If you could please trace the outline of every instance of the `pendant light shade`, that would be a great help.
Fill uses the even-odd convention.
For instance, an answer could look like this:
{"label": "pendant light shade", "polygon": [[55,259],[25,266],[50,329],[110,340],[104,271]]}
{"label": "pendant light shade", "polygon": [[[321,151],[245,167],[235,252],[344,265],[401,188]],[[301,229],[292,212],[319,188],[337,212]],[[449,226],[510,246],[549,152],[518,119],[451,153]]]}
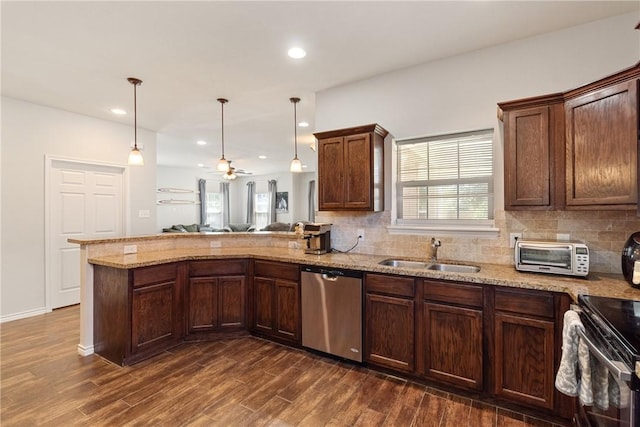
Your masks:
{"label": "pendant light shade", "polygon": [[217,165],[217,170],[222,172],[226,172],[230,170],[230,163],[225,159],[224,152],[224,104],[228,102],[228,100],[223,98],[218,98],[217,100],[221,105],[221,157]]}
{"label": "pendant light shade", "polygon": [[295,173],[302,172],[302,163],[297,155],[297,110],[296,105],[301,99],[293,96],[290,100],[294,106],[294,146],[295,152],[294,157],[290,165],[290,171]]}
{"label": "pendant light shade", "polygon": [[137,146],[137,86],[142,85],[142,80],[135,78],[131,77],[127,79],[134,87],[134,146],[129,154],[128,161],[128,165],[144,165],[144,161],[140,151]]}

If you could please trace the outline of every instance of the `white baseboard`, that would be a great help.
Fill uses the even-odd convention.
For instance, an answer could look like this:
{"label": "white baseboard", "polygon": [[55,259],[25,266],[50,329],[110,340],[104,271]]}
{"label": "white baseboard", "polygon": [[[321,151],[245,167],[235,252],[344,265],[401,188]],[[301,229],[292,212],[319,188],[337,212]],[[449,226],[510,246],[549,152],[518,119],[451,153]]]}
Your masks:
{"label": "white baseboard", "polygon": [[85,346],[81,344],[77,344],[77,352],[82,356],[88,356],[94,353],[94,347],[93,345],[89,346]]}
{"label": "white baseboard", "polygon": [[48,310],[44,307],[32,310],[25,311],[4,316],[0,316],[0,323],[2,323],[21,319],[31,317],[48,313],[51,310]]}

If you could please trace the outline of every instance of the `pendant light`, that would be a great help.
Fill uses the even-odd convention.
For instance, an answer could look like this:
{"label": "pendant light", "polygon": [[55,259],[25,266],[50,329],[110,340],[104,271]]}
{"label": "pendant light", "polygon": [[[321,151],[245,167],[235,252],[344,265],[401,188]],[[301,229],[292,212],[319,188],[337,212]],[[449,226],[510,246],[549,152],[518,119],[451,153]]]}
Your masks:
{"label": "pendant light", "polygon": [[140,79],[130,77],[126,79],[133,85],[134,89],[134,146],[130,153],[129,152],[128,163],[130,165],[137,165],[141,166],[144,165],[144,161],[140,151],[137,146],[137,95],[136,91],[137,87],[143,83]]}
{"label": "pendant light", "polygon": [[297,112],[296,105],[301,99],[293,96],[290,100],[294,106],[294,142],[295,152],[294,157],[290,165],[290,171],[295,173],[302,172],[302,163],[299,159],[297,155]]}
{"label": "pendant light", "polygon": [[223,98],[218,98],[217,100],[221,105],[221,157],[219,161],[217,166],[217,170],[222,172],[226,172],[230,170],[230,162],[225,159],[224,152],[224,104],[228,102],[228,100]]}

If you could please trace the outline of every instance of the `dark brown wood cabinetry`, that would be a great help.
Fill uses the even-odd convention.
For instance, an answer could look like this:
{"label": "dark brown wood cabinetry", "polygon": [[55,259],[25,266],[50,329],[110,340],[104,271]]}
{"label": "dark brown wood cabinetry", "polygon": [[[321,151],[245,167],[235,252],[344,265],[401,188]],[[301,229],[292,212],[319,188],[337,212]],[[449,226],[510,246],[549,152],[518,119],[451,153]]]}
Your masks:
{"label": "dark brown wood cabinetry", "polygon": [[494,304],[495,308],[494,321],[494,362],[492,367],[494,375],[494,392],[496,396],[512,401],[550,410],[554,408],[554,370],[556,357],[555,338],[556,333],[554,295],[548,292],[504,289],[496,289]]}
{"label": "dark brown wood cabinetry", "polygon": [[246,333],[246,281],[247,261],[243,259],[229,259],[227,260],[213,260],[191,261],[188,265],[189,278],[186,289],[187,327],[188,338],[195,339],[205,334],[220,332],[227,334],[231,332]]}
{"label": "dark brown wood cabinetry", "polygon": [[95,265],[94,270],[94,340],[95,352],[117,364],[127,365],[152,356],[181,342],[183,337],[183,299],[184,263],[171,263],[156,266],[125,270]]}
{"label": "dark brown wood cabinetry", "polygon": [[566,200],[567,208],[603,207],[609,209],[623,209],[636,208],[638,201],[638,80],[640,71],[636,70],[632,76],[622,82],[609,84],[606,80],[570,93],[565,104],[566,126],[566,153],[567,157],[566,180]]}
{"label": "dark brown wood cabinetry", "polygon": [[638,205],[638,157],[639,117],[638,92],[640,73],[640,64],[579,88],[562,93],[499,103],[499,114],[504,123],[505,210],[577,209],[636,209]]}
{"label": "dark brown wood cabinetry", "polygon": [[318,140],[318,187],[319,211],[341,210],[372,211],[382,211],[384,207],[384,139],[388,132],[376,124],[317,133],[313,134]]}
{"label": "dark brown wood cabinetry", "polygon": [[251,328],[253,332],[280,341],[296,345],[300,345],[300,274],[298,265],[279,262],[261,261],[255,261],[252,288]]}
{"label": "dark brown wood cabinetry", "polygon": [[423,296],[424,296],[422,325],[425,377],[452,384],[459,387],[475,390],[483,390],[483,287],[469,284],[423,280]]}
{"label": "dark brown wood cabinetry", "polygon": [[415,348],[414,344],[415,330],[415,305],[414,301],[415,287],[415,282],[414,278],[374,274],[365,274],[365,311],[366,315],[365,328],[365,360],[369,363],[404,372],[411,373],[415,370]]}
{"label": "dark brown wood cabinetry", "polygon": [[505,210],[545,210],[561,208],[563,204],[564,190],[564,112],[562,102],[562,95],[552,95],[498,104],[503,112],[505,142],[504,148]]}

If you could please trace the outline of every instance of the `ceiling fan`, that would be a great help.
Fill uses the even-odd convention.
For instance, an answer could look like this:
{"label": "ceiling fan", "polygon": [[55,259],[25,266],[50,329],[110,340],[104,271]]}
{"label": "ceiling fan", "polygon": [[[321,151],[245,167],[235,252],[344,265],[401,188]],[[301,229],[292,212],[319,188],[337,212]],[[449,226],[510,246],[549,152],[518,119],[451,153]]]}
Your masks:
{"label": "ceiling fan", "polygon": [[231,166],[231,160],[228,160],[228,167],[227,171],[223,174],[223,178],[229,180],[233,180],[237,178],[237,175],[252,175],[252,172],[247,171],[243,169],[239,169]]}

